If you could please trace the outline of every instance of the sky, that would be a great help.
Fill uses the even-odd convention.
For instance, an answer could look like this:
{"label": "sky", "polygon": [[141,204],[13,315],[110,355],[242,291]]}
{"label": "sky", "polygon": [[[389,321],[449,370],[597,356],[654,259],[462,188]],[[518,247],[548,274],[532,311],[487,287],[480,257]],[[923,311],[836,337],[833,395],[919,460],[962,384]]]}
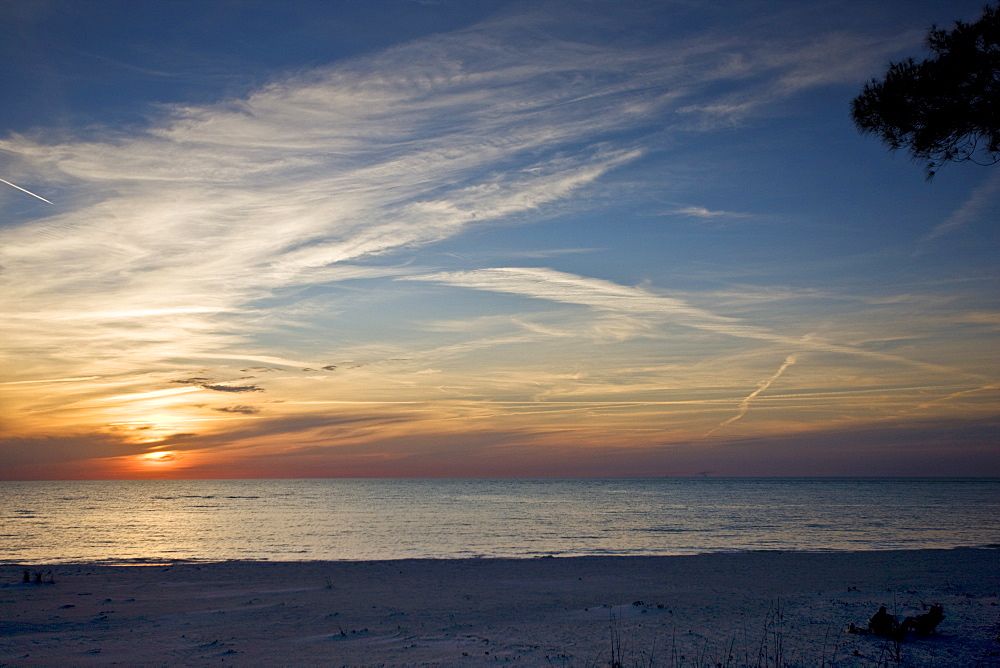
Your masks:
{"label": "sky", "polygon": [[264,477],[949,476],[1000,475],[1000,167],[948,164],[928,183],[920,164],[855,131],[849,101],[893,60],[928,55],[922,41],[929,27],[978,18],[983,0],[510,1],[506,0],[227,1],[2,0],[0,92],[0,479],[229,478]]}

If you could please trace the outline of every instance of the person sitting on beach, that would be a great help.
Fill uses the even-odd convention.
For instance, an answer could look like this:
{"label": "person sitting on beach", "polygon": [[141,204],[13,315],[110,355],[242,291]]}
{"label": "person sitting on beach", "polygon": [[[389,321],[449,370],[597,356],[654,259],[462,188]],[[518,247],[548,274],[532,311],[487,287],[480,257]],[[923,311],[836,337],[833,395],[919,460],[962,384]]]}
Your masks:
{"label": "person sitting on beach", "polygon": [[911,629],[922,635],[936,634],[936,627],[945,617],[943,614],[943,606],[939,605],[932,605],[927,613],[911,617],[907,616],[899,628],[904,632]]}
{"label": "person sitting on beach", "polygon": [[895,617],[887,613],[886,607],[882,605],[869,621],[868,626],[868,631],[876,635],[885,636],[891,636],[896,632],[899,627]]}

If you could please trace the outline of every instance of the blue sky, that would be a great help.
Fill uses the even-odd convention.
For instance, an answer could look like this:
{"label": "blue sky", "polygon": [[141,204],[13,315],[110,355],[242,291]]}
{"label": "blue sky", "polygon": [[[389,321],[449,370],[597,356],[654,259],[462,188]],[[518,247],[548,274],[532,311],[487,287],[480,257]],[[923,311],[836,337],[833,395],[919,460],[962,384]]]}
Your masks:
{"label": "blue sky", "polygon": [[768,475],[1000,475],[997,231],[1000,169],[957,163],[926,182],[920,165],[855,132],[848,115],[850,99],[892,59],[923,55],[926,28],[978,17],[980,2],[424,2],[4,2],[0,177],[46,200],[0,183],[0,308],[5,318],[1,475],[12,478],[70,477]]}

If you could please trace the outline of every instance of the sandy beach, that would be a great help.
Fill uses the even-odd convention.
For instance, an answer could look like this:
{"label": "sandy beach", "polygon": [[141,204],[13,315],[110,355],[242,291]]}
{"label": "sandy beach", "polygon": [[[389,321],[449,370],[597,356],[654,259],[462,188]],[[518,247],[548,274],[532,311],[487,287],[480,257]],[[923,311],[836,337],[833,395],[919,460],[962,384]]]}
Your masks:
{"label": "sandy beach", "polygon": [[[852,553],[744,553],[665,557],[604,557],[356,562],[236,562],[134,566],[4,564],[0,569],[0,665],[478,665],[495,664],[576,666],[631,665],[691,666],[822,665],[851,666],[895,665],[896,647],[884,638],[846,633],[848,622],[863,626],[881,604],[901,616],[923,613],[930,604],[942,604],[946,617],[933,637],[912,634],[897,647],[903,665],[967,666],[1000,665],[1000,551],[993,548]],[[42,582],[23,582],[24,570],[41,574]]]}

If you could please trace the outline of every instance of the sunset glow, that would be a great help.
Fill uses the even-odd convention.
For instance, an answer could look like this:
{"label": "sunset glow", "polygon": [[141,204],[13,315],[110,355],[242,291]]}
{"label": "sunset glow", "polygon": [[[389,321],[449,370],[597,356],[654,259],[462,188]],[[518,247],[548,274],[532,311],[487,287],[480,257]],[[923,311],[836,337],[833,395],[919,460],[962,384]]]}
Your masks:
{"label": "sunset glow", "polygon": [[489,3],[262,3],[233,19],[224,5],[73,3],[64,12],[15,1],[3,42],[9,102],[0,113],[0,177],[0,235],[1,477],[11,479],[155,477],[790,475],[1000,475],[1000,317],[998,283],[1000,166],[948,165],[928,184],[917,166],[856,132],[848,116],[848,101],[891,60],[921,53],[924,28],[976,16],[982,2],[748,2],[724,9],[717,3]]}
{"label": "sunset glow", "polygon": [[158,451],[146,453],[140,456],[149,463],[162,464],[170,462],[177,458],[177,453],[169,451]]}

